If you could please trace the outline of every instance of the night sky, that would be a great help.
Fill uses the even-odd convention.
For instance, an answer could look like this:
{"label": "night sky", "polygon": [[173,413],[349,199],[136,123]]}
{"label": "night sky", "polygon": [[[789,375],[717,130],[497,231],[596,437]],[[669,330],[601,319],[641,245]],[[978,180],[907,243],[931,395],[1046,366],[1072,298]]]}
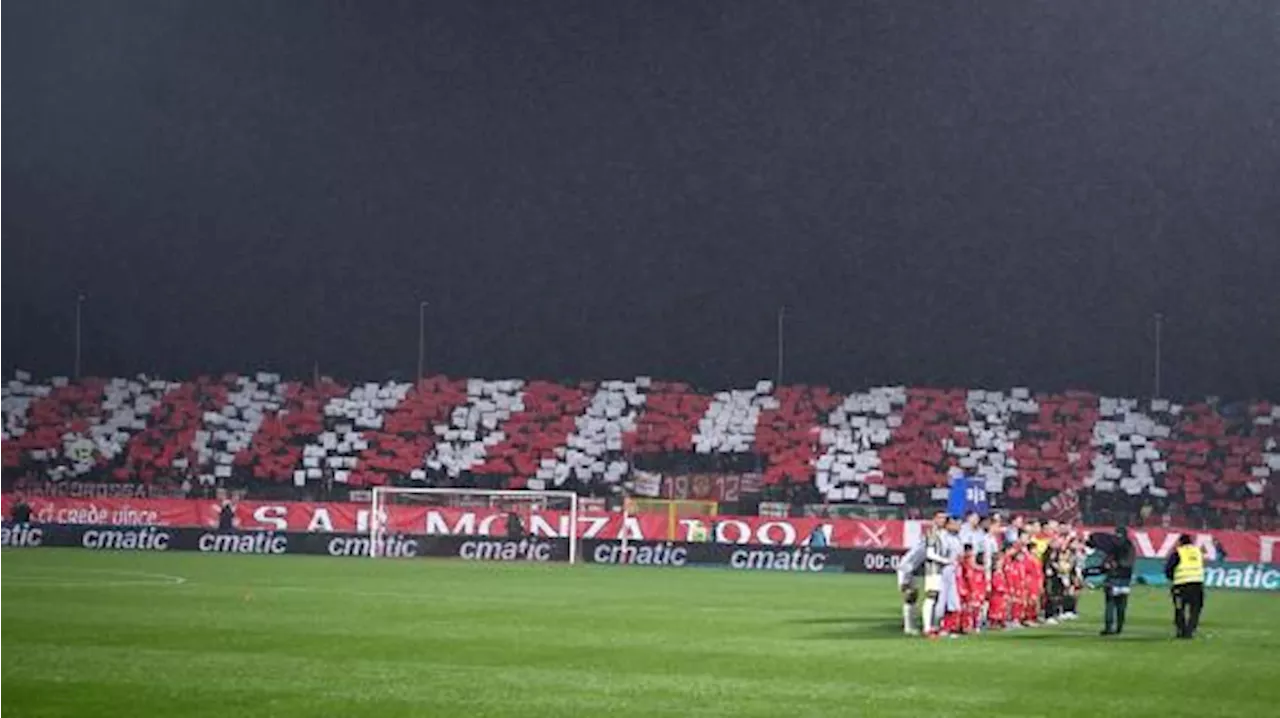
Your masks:
{"label": "night sky", "polygon": [[880,383],[977,387],[1083,388],[1132,396],[1151,392],[1153,313],[1164,312],[1165,394],[1280,397],[1280,14],[1274,1],[870,2],[343,2],[6,1],[3,25],[3,366],[48,375],[71,372],[75,297],[84,292],[85,373],[190,375],[264,369],[304,378],[317,360],[323,372],[347,379],[411,378],[416,362],[418,301],[428,301],[428,369],[461,376],[587,378],[651,375],[725,388],[774,374],[777,308],[787,307],[787,380],[851,389]]}

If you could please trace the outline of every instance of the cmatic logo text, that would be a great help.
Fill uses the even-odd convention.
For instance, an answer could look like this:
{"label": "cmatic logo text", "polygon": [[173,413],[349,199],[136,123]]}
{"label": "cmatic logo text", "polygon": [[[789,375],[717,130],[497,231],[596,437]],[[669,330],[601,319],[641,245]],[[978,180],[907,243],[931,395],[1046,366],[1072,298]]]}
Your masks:
{"label": "cmatic logo text", "polygon": [[526,539],[517,541],[513,540],[474,540],[463,542],[459,547],[458,556],[466,560],[509,561],[523,560],[541,562],[551,561],[553,544]]}
{"label": "cmatic logo text", "polygon": [[112,529],[102,530],[92,529],[84,532],[81,543],[84,548],[95,549],[109,549],[163,551],[169,550],[170,534],[149,527],[142,529]]}
{"label": "cmatic logo text", "polygon": [[734,551],[730,558],[730,566],[734,569],[819,572],[826,569],[826,554],[801,548],[792,550],[776,549],[739,549]]}
{"label": "cmatic logo text", "polygon": [[286,536],[268,533],[233,534],[202,533],[197,542],[197,549],[202,552],[245,554],[283,554],[287,552],[288,542]]}
{"label": "cmatic logo text", "polygon": [[0,545],[7,547],[38,547],[42,545],[43,539],[43,530],[26,524],[21,524],[10,526],[6,526],[0,529]]}
{"label": "cmatic logo text", "polygon": [[[332,539],[327,544],[327,550],[330,556],[371,556],[371,539],[367,537],[341,537]],[[406,539],[394,536],[383,540],[379,555],[388,558],[410,558],[420,556],[418,540]]]}
{"label": "cmatic logo text", "polygon": [[1258,564],[1250,564],[1242,567],[1229,567],[1211,566],[1205,568],[1205,586],[1211,588],[1232,588],[1273,591],[1280,590],[1280,569]]}
{"label": "cmatic logo text", "polygon": [[592,556],[594,563],[665,566],[685,566],[687,561],[687,549],[680,547],[674,547],[669,543],[663,543],[655,546],[647,545],[637,546],[633,545],[623,546],[619,544],[602,544],[596,547]]}

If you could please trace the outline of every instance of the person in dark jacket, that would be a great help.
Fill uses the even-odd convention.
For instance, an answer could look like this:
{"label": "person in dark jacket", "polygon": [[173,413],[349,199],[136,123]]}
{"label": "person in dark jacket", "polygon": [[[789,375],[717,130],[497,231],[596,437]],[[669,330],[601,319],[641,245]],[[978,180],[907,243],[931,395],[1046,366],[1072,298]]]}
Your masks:
{"label": "person in dark jacket", "polygon": [[235,509],[232,502],[228,501],[223,503],[218,516],[218,528],[219,532],[230,532],[235,530]]}
{"label": "person in dark jacket", "polygon": [[10,508],[10,519],[13,524],[28,524],[31,520],[31,507],[20,494]]}
{"label": "person in dark jacket", "polygon": [[525,528],[520,516],[516,511],[513,510],[508,512],[506,520],[506,528],[507,538],[512,540],[524,538],[525,534]]}
{"label": "person in dark jacket", "polygon": [[1101,574],[1105,576],[1103,588],[1105,600],[1104,627],[1100,634],[1104,636],[1118,635],[1123,632],[1134,567],[1136,559],[1136,553],[1125,526],[1118,526],[1114,534],[1096,533],[1089,537],[1087,545],[1104,554],[1102,563],[1089,571],[1094,574]]}

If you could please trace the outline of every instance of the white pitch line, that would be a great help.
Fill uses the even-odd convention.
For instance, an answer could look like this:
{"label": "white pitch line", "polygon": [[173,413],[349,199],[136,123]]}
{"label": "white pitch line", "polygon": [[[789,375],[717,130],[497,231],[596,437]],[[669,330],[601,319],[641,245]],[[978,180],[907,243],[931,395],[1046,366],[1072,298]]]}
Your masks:
{"label": "white pitch line", "polygon": [[[106,569],[80,569],[73,572],[64,570],[44,571],[37,569],[34,575],[10,575],[3,578],[4,582],[22,585],[49,586],[173,586],[185,584],[188,579],[182,576],[138,571]],[[125,580],[109,580],[95,579],[84,574],[125,577]],[[131,581],[128,577],[135,577]]]}
{"label": "white pitch line", "polygon": [[188,579],[184,577],[174,575],[150,572],[126,570],[106,569],[80,569],[76,573],[97,573],[110,575],[127,576],[133,576],[143,578],[159,579],[177,585],[186,583]]}

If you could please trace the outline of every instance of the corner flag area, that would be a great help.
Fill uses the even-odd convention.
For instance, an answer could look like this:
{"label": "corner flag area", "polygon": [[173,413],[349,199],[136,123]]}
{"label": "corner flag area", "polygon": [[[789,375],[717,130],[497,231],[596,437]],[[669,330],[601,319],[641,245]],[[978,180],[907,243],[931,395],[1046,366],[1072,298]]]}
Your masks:
{"label": "corner flag area", "polygon": [[1266,593],[1210,591],[1199,640],[1174,641],[1167,594],[1154,588],[1135,592],[1127,634],[1115,640],[1097,636],[1101,599],[1096,592],[1083,595],[1081,619],[1072,624],[936,641],[901,636],[900,604],[892,576],[781,574],[719,570],[415,561],[355,561],[338,558],[109,553],[49,549],[3,552],[3,708],[20,716],[377,716],[592,716],[1107,716],[1121,698],[1131,716],[1258,716],[1272,714],[1280,701],[1275,659],[1280,647],[1280,599]]}

